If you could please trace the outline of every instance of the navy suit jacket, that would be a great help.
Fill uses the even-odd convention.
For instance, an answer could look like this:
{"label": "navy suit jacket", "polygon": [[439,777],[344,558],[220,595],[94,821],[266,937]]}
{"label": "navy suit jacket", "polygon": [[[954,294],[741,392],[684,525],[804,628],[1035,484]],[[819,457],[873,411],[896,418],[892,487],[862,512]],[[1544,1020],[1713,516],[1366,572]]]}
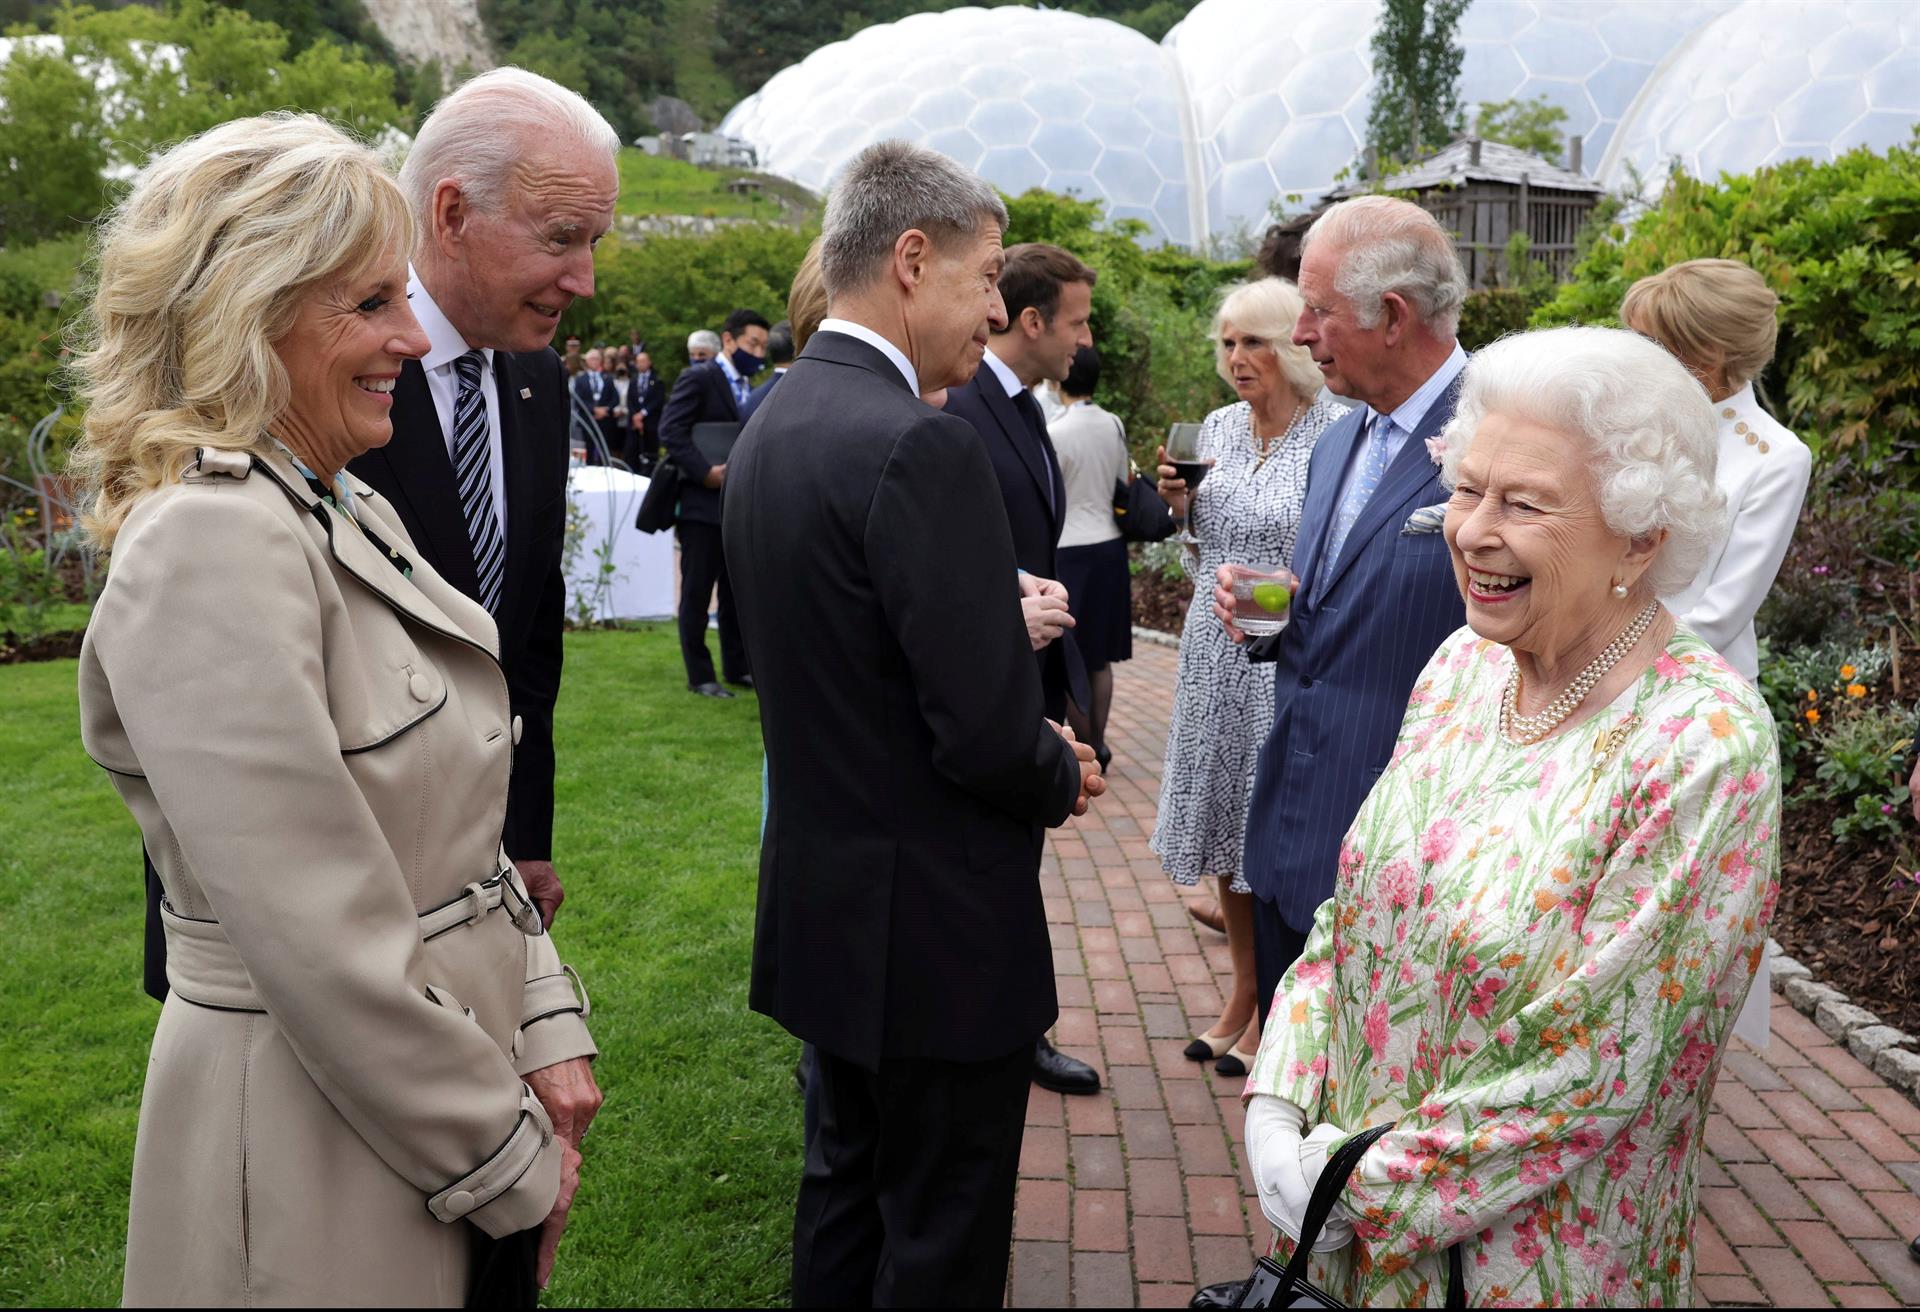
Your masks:
{"label": "navy suit jacket", "polygon": [[[1064,479],[1052,442],[1042,428],[1038,445],[1027,437],[1028,427],[991,367],[983,361],[972,381],[949,391],[943,411],[966,419],[980,436],[1000,486],[1019,568],[1038,577],[1058,580],[1057,546],[1064,524],[1066,505]],[[1082,708],[1088,704],[1085,667],[1069,632],[1038,652],[1048,714],[1058,719],[1069,696]]]}
{"label": "navy suit jacket", "polygon": [[[586,370],[572,379],[573,391],[587,407],[605,407],[608,411],[607,418],[595,420],[611,456],[621,456],[624,439],[612,414],[613,408],[619,404],[619,394],[611,373],[602,371],[598,376]],[[597,454],[592,458],[598,460]]]}
{"label": "navy suit jacket", "polygon": [[729,378],[717,362],[708,361],[689,366],[675,380],[659,423],[659,434],[668,456],[681,472],[679,518],[683,521],[719,525],[721,521],[721,492],[702,485],[712,465],[692,443],[693,425],[704,422],[740,422],[745,418],[737,405]]}
{"label": "navy suit jacket", "polygon": [[779,366],[766,381],[751,389],[746,402],[741,411],[743,421],[750,417],[784,375],[787,366]]}
{"label": "navy suit jacket", "polygon": [[1350,533],[1332,570],[1324,568],[1325,540],[1336,515],[1341,484],[1369,410],[1358,406],[1325,433],[1313,454],[1292,569],[1301,580],[1287,629],[1253,645],[1249,658],[1275,662],[1275,717],[1257,765],[1245,835],[1243,872],[1255,895],[1274,903],[1289,926],[1304,932],[1334,888],[1339,847],[1363,800],[1388,763],[1418,674],[1445,638],[1464,624],[1464,610],[1443,533],[1403,534],[1402,529],[1412,512],[1449,499],[1424,443],[1452,418],[1458,394],[1457,379],[1398,453]]}

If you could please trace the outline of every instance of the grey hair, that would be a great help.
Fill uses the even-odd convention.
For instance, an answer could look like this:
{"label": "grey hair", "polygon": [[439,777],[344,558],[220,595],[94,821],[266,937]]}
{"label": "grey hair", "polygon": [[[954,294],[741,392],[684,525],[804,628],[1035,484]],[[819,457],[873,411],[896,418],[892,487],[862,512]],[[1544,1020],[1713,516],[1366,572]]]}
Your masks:
{"label": "grey hair", "polygon": [[558,149],[577,148],[604,151],[610,163],[616,159],[621,143],[619,134],[586,99],[544,76],[516,67],[500,67],[473,77],[437,103],[421,128],[400,170],[399,181],[425,236],[428,231],[433,194],[442,180],[455,179],[468,203],[484,213],[497,214],[505,206],[509,176],[534,142]]}
{"label": "grey hair", "polygon": [[1404,296],[1430,331],[1444,338],[1453,338],[1469,286],[1452,239],[1433,216],[1412,202],[1381,195],[1370,195],[1339,202],[1322,214],[1308,230],[1302,245],[1303,253],[1317,242],[1329,242],[1343,250],[1334,287],[1353,304],[1361,327],[1371,329],[1381,321],[1384,296],[1390,292]]}
{"label": "grey hair", "polygon": [[1445,430],[1441,479],[1449,489],[1456,484],[1460,462],[1485,416],[1495,413],[1539,423],[1584,440],[1602,515],[1611,532],[1639,542],[1665,530],[1667,538],[1644,577],[1656,596],[1674,596],[1694,580],[1712,546],[1727,530],[1727,500],[1716,484],[1718,433],[1712,405],[1698,381],[1661,345],[1630,331],[1593,327],[1567,327],[1511,335],[1476,353],[1466,367],[1455,415]]}
{"label": "grey hair", "polygon": [[990,184],[943,154],[896,139],[884,141],[864,149],[846,167],[833,186],[823,214],[821,274],[829,299],[861,290],[879,276],[901,233],[915,229],[925,232],[936,246],[957,237],[979,234],[982,218],[991,219],[1003,233],[1009,221],[1006,207]]}
{"label": "grey hair", "polygon": [[687,347],[690,351],[694,349],[708,349],[718,354],[722,348],[722,343],[718,334],[709,329],[699,329],[690,333],[687,340]]}

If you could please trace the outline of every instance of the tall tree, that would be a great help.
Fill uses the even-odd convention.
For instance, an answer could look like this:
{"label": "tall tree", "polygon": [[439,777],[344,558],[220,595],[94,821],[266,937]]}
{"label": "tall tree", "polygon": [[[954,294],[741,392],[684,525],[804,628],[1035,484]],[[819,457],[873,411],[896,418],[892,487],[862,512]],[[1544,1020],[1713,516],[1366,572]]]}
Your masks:
{"label": "tall tree", "polygon": [[1446,145],[1463,125],[1458,93],[1462,54],[1454,33],[1469,0],[1385,0],[1372,42],[1374,85],[1367,140],[1382,161],[1407,162]]}
{"label": "tall tree", "polygon": [[1542,95],[1526,100],[1511,99],[1480,104],[1476,113],[1474,131],[1480,138],[1513,146],[1537,155],[1551,163],[1561,164],[1564,137],[1563,130],[1568,117],[1566,111]]}

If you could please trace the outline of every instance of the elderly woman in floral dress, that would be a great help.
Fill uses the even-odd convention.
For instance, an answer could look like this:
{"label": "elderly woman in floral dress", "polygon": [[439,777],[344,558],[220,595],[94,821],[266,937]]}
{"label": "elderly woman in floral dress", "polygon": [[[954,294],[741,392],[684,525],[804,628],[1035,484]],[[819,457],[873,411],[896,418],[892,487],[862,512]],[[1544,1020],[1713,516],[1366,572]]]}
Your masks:
{"label": "elderly woman in floral dress", "polygon": [[1721,526],[1713,414],[1701,387],[1658,345],[1617,330],[1570,328],[1508,338],[1473,359],[1441,459],[1453,492],[1444,528],[1470,622],[1439,649],[1419,679],[1392,759],[1344,841],[1335,896],[1320,908],[1307,950],[1282,982],[1248,1086],[1247,1144],[1264,1209],[1284,1235],[1297,1236],[1306,1199],[1332,1146],[1362,1128],[1394,1124],[1362,1157],[1316,1247],[1317,1277],[1356,1306],[1439,1304],[1447,1288],[1446,1248],[1461,1244],[1469,1303],[1488,1305],[1675,1305],[1691,1301],[1697,1159],[1722,1052],[1757,965],[1777,889],[1778,776],[1774,730],[1762,699],[1701,639],[1676,623],[1656,599],[1692,577]]}

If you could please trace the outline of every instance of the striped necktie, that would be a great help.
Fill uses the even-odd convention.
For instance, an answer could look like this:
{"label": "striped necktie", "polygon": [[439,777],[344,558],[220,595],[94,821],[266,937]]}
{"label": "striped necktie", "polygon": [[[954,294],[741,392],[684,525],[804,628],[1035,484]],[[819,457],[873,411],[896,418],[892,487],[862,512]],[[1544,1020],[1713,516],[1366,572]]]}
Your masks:
{"label": "striped necktie", "polygon": [[1360,468],[1346,492],[1327,545],[1326,561],[1320,577],[1330,579],[1332,570],[1339,558],[1347,537],[1384,477],[1389,458],[1388,439],[1394,422],[1390,415],[1381,414],[1376,416],[1369,441]]}
{"label": "striped necktie", "polygon": [[455,406],[453,455],[457,487],[472,549],[478,590],[477,598],[491,614],[498,614],[504,575],[504,543],[495,509],[488,420],[481,390],[484,361],[481,351],[472,350],[453,361],[459,384]]}

